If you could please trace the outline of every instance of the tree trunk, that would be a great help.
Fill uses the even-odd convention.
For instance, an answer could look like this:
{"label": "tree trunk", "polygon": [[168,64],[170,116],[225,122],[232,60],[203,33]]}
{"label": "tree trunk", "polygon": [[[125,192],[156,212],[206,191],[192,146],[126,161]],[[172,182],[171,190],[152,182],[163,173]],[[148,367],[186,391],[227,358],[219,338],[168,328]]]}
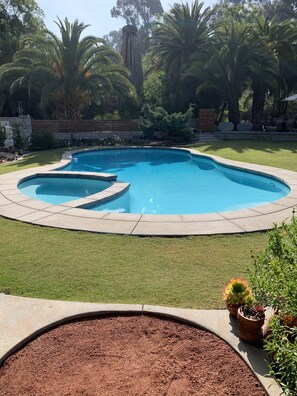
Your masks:
{"label": "tree trunk", "polygon": [[234,124],[234,128],[236,131],[238,125],[240,121],[239,101],[239,100],[240,99],[232,98],[230,100],[229,98],[228,104],[229,122],[231,122]]}
{"label": "tree trunk", "polygon": [[142,96],[143,88],[143,74],[142,63],[138,33],[136,26],[131,25],[127,25],[122,29],[123,33],[122,40],[121,54],[124,60],[124,64],[131,72],[130,81],[135,87],[137,92],[140,97]]}
{"label": "tree trunk", "polygon": [[263,126],[264,109],[265,99],[266,90],[265,86],[257,85],[253,87],[253,94],[252,113],[252,117],[251,121],[253,125],[253,130],[257,131],[261,131]]}
{"label": "tree trunk", "polygon": [[76,120],[80,118],[80,111],[76,108],[78,107],[66,106],[65,111],[66,115],[66,119],[71,120]]}

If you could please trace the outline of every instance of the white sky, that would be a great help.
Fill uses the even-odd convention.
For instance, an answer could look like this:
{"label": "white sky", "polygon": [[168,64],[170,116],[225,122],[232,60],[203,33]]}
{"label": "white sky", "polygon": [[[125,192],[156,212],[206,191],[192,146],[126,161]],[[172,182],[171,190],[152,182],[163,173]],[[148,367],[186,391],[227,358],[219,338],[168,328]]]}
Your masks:
{"label": "white sky", "polygon": [[[66,16],[71,23],[76,19],[85,24],[91,25],[86,31],[86,35],[93,35],[100,37],[108,33],[112,30],[117,30],[125,25],[124,21],[111,17],[110,11],[116,4],[116,0],[36,0],[36,2],[43,11],[45,15],[45,23],[48,29],[56,33],[59,33],[56,25],[53,21],[58,17],[63,20]],[[161,0],[161,2],[165,11],[170,9],[170,5],[179,0]],[[205,6],[216,4],[216,0],[204,0],[203,2]],[[191,3],[193,0],[183,0],[183,2]]]}

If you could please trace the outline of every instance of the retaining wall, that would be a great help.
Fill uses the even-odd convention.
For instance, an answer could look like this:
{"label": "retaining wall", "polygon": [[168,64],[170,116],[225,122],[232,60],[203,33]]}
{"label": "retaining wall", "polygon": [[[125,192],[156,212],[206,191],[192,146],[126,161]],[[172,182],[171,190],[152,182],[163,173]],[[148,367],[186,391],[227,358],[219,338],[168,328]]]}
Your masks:
{"label": "retaining wall", "polygon": [[255,132],[251,131],[247,132],[233,131],[231,132],[214,132],[214,136],[219,139],[226,140],[260,140],[283,141],[297,141],[297,132],[266,132],[268,131],[260,132]]}

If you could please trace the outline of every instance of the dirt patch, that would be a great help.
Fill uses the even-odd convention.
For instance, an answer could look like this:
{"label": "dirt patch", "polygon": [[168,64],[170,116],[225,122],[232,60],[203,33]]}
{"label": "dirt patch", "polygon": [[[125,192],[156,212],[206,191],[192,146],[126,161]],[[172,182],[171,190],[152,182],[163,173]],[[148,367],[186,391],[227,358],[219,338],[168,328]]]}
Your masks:
{"label": "dirt patch", "polygon": [[86,320],[69,323],[54,329],[40,336],[8,359],[0,370],[0,394],[7,396],[77,395],[81,396],[156,395],[180,396],[185,395],[214,396],[262,396],[266,394],[254,375],[239,356],[234,352],[230,346],[217,337],[205,331],[177,322],[146,316],[121,316]]}

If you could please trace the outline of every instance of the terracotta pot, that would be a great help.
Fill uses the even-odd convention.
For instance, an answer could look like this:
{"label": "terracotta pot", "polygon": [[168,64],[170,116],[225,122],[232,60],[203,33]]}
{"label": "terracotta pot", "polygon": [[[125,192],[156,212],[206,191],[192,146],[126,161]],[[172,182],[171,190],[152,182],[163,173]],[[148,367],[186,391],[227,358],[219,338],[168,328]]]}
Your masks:
{"label": "terracotta pot", "polygon": [[238,334],[239,338],[247,342],[254,343],[259,341],[263,338],[261,329],[264,323],[265,319],[252,319],[245,317],[242,313],[242,309],[241,306],[238,310],[237,315],[237,326]]}
{"label": "terracotta pot", "polygon": [[240,307],[244,304],[230,304],[226,306],[228,307],[227,308],[230,314],[233,316],[237,317],[237,312],[239,308]]}

